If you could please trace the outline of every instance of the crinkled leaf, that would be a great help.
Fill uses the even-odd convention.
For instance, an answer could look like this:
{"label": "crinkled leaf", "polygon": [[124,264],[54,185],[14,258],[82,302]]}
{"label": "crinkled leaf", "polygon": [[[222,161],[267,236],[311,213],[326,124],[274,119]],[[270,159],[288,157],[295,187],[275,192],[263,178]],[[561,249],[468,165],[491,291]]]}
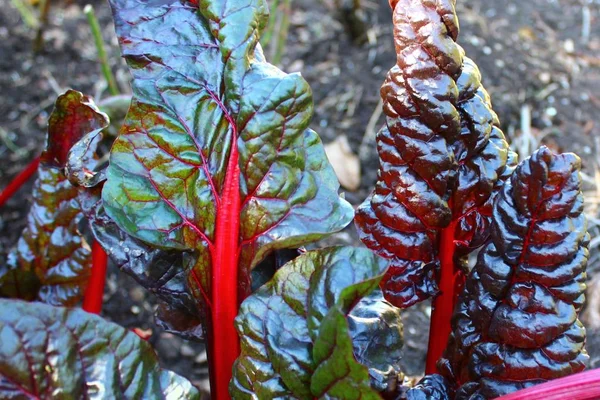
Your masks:
{"label": "crinkled leaf", "polygon": [[[36,299],[55,305],[73,306],[81,299],[89,277],[91,264],[91,255],[89,247],[78,230],[78,225],[82,217],[78,200],[78,189],[71,185],[61,170],[68,167],[76,157],[72,157],[72,147],[78,147],[87,134],[98,136],[101,130],[109,124],[105,114],[101,113],[90,98],[74,90],[70,90],[57,98],[54,109],[49,119],[46,149],[42,154],[38,175],[33,191],[33,204],[27,218],[27,224],[16,246],[11,252],[5,265],[0,266],[0,295],[6,297],[15,297],[30,300]],[[87,154],[89,164],[94,155]],[[85,169],[78,171],[85,174]]]}
{"label": "crinkled leaf", "polygon": [[312,92],[300,74],[286,74],[265,61],[258,43],[260,32],[268,22],[268,9],[265,0],[198,1],[197,5],[181,0],[110,0],[122,54],[133,76],[133,99],[122,129],[111,150],[107,178],[102,194],[106,213],[127,233],[154,247],[194,253],[182,268],[187,276],[188,286],[196,301],[203,306],[209,335],[208,352],[211,365],[211,382],[216,398],[226,396],[232,365],[240,350],[233,322],[240,303],[251,291],[250,272],[268,253],[281,248],[297,247],[341,229],[352,220],[353,208],[337,194],[339,185],[317,134],[308,128],[313,113]]}
{"label": "crinkled leaf", "polygon": [[16,245],[10,252],[4,265],[0,265],[0,296],[30,300],[37,300],[56,305],[73,306],[82,299],[89,278],[91,266],[91,249],[78,230],[78,225],[82,216],[77,198],[78,192],[67,180],[60,170],[41,166],[38,169],[38,176],[33,189],[33,203],[27,218],[27,224]]}
{"label": "crinkled leaf", "polygon": [[[119,268],[133,277],[142,285],[158,296],[162,301],[156,315],[157,324],[168,331],[179,334],[189,339],[197,339],[202,336],[201,327],[195,306],[187,291],[184,272],[179,270],[183,262],[183,253],[152,248],[122,231],[105,213],[99,196],[104,175],[104,171],[99,164],[97,156],[99,143],[102,139],[102,130],[107,127],[109,121],[105,115],[101,113],[90,98],[74,90],[69,90],[58,98],[55,109],[50,119],[48,147],[42,158],[44,162],[64,169],[65,174],[72,183],[79,187],[79,200],[94,236],[109,254]],[[120,104],[131,98],[117,98]]]}
{"label": "crinkled leaf", "polygon": [[96,316],[77,309],[59,308],[37,303],[26,303],[21,301],[0,299],[0,397],[4,399],[62,398],[165,399],[200,399],[200,394],[186,379],[159,367],[157,357],[150,345],[139,338],[136,334]]}
{"label": "crinkled leaf", "polygon": [[[132,276],[143,286],[156,295],[163,303],[156,315],[157,323],[166,330],[193,339],[201,338],[201,328],[197,309],[187,290],[185,273],[182,269],[184,254],[180,252],[160,250],[149,246],[121,230],[105,213],[100,196],[106,165],[100,165],[97,155],[102,136],[102,131],[108,124],[107,116],[99,112],[93,101],[88,97],[74,90],[69,90],[58,98],[55,109],[50,119],[49,132],[49,146],[42,157],[45,162],[64,169],[65,174],[71,183],[79,187],[78,199],[83,213],[89,222],[90,228],[95,238],[109,254],[111,258],[120,269]],[[65,187],[69,187],[72,195],[77,192],[65,182]]]}
{"label": "crinkled leaf", "polygon": [[[490,207],[493,192],[503,175],[509,156],[508,144],[498,126],[498,120],[491,108],[488,94],[481,85],[479,71],[473,61],[464,56],[464,51],[457,45],[458,25],[453,0],[430,2],[400,0],[392,2],[397,63],[390,71],[381,89],[386,125],[377,135],[380,169],[374,193],[358,208],[356,222],[361,240],[376,253],[392,260],[392,265],[382,282],[384,293],[391,302],[400,307],[407,307],[436,294],[439,290],[435,272],[440,266],[440,251],[456,251],[457,261],[463,256],[484,243],[488,235]],[[439,237],[443,229],[451,229],[451,234],[442,236],[451,242],[444,246]],[[454,264],[441,267],[455,269]]]}
{"label": "crinkled leaf", "polygon": [[561,377],[582,370],[588,357],[584,349],[585,329],[577,318],[584,301],[589,236],[583,211],[579,158],[572,154],[553,155],[545,146],[520,164],[495,201],[493,215],[492,240],[481,252],[477,263],[467,280],[465,290],[458,304],[452,324],[453,331],[444,357],[438,364],[447,376],[462,385],[457,392],[457,399],[480,398],[494,398],[543,381]]}
{"label": "crinkled leaf", "polygon": [[[379,290],[371,293],[377,286],[388,264],[365,249],[338,247],[304,253],[278,270],[273,279],[243,302],[236,323],[242,346],[242,353],[234,366],[234,376],[230,386],[231,397],[238,399],[258,398],[262,399],[283,398],[311,399],[315,397],[336,396],[325,389],[332,378],[326,371],[334,367],[341,374],[335,390],[347,391],[351,388],[361,388],[366,396],[374,392],[368,388],[369,374],[378,377],[397,368],[402,337],[402,331],[398,310],[392,311]],[[376,350],[370,346],[369,341],[384,343],[395,350],[388,354],[387,365],[382,356],[385,347]],[[335,352],[335,362],[325,356],[324,347]],[[332,333],[339,339],[337,346],[328,342]],[[319,354],[315,355],[312,348],[319,342]],[[384,310],[382,315],[375,318],[372,314]],[[323,320],[328,318],[329,322],[324,329]],[[349,365],[348,374],[344,374],[344,367]],[[357,359],[365,365],[361,367]],[[321,370],[315,374],[321,364]]]}

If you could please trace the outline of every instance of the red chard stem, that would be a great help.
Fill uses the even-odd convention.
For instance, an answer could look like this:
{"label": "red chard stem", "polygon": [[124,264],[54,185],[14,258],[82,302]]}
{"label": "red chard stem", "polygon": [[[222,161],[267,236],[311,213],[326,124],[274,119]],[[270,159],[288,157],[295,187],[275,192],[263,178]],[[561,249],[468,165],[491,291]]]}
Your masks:
{"label": "red chard stem", "polygon": [[238,151],[236,141],[233,140],[225,181],[223,194],[218,208],[215,247],[212,253],[212,263],[213,269],[211,291],[211,312],[212,334],[209,338],[211,350],[208,356],[212,358],[210,373],[211,377],[211,387],[213,391],[213,399],[221,400],[230,398],[228,388],[232,373],[232,366],[240,352],[239,339],[234,326],[234,321],[238,311],[238,258],[240,207],[239,183],[240,171],[238,163]]}
{"label": "red chard stem", "polygon": [[103,297],[105,282],[108,257],[101,245],[95,240],[92,245],[92,270],[90,279],[85,294],[82,308],[89,313],[99,314],[102,309]]}
{"label": "red chard stem", "polygon": [[40,157],[37,157],[29,163],[7,186],[0,194],[0,206],[3,206],[20,188],[24,184],[30,179],[32,175],[36,173],[40,162]]}

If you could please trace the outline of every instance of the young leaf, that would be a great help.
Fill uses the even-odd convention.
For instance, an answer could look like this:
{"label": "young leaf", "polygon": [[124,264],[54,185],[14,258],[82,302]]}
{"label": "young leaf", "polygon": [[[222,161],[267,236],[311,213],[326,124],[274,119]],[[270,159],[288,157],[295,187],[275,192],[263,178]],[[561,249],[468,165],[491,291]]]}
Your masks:
{"label": "young leaf", "polygon": [[91,133],[98,133],[104,129],[110,124],[107,116],[99,110],[91,98],[77,91],[71,89],[66,92],[57,98],[54,109],[48,121],[48,130],[46,148],[41,157],[41,163],[49,167],[60,168],[65,168],[69,161],[69,154],[72,148],[86,136]]}
{"label": "young leaf", "polygon": [[268,253],[278,248],[295,247],[341,229],[352,219],[352,207],[337,196],[338,184],[318,137],[308,126],[313,112],[311,89],[299,74],[287,75],[265,61],[257,44],[260,31],[267,23],[268,13],[264,0],[217,1],[202,0],[197,7],[179,0],[156,1],[112,0],[111,4],[122,51],[133,76],[133,100],[123,128],[112,149],[103,198],[107,214],[126,232],[157,248],[196,252],[196,261],[187,267],[188,282],[194,297],[205,305],[208,318],[209,352],[214,396],[224,398],[231,373],[231,366],[240,349],[233,323],[240,302],[250,291],[250,271]]}
{"label": "young leaf", "polygon": [[134,333],[94,315],[78,309],[59,308],[37,303],[27,303],[16,300],[0,299],[0,397],[5,399],[54,398],[81,398],[158,399],[173,398],[200,399],[200,393],[185,379],[159,367],[157,358],[151,346]]}
{"label": "young leaf", "polygon": [[583,212],[579,158],[572,154],[553,155],[545,146],[522,162],[499,194],[494,204],[492,241],[481,251],[477,264],[469,276],[452,322],[453,330],[444,357],[438,365],[446,375],[458,383],[457,399],[478,398],[493,398],[548,380],[565,376],[582,370],[588,357],[584,349],[585,329],[577,318],[584,301],[589,235],[586,231],[586,221]]}
{"label": "young leaf", "polygon": [[[398,310],[385,301],[377,287],[387,264],[365,249],[339,247],[305,253],[278,270],[273,279],[243,302],[235,324],[241,337],[242,353],[234,365],[234,375],[230,388],[232,398],[241,399],[258,398],[262,399],[283,398],[311,399],[316,398],[379,398],[376,391],[369,387],[369,374],[375,387],[385,391],[384,381],[398,371],[399,351],[402,341],[402,330]],[[384,314],[386,319],[362,317],[376,313]],[[369,345],[369,339],[384,344],[376,348]]]}
{"label": "young leaf", "polygon": [[438,293],[438,279],[436,275],[441,263],[441,279],[449,275],[452,282],[444,285],[443,292],[450,291],[450,313],[453,300],[454,280],[462,272],[455,269],[455,263],[460,265],[460,258],[482,244],[487,237],[490,197],[506,167],[509,156],[507,142],[499,128],[497,118],[491,107],[488,94],[481,85],[479,72],[473,61],[464,56],[464,51],[456,44],[458,25],[453,0],[430,2],[401,0],[392,2],[397,63],[390,71],[381,89],[386,125],[377,136],[380,165],[379,178],[373,194],[362,204],[357,213],[356,222],[362,241],[380,255],[392,260],[391,267],[382,283],[385,295],[396,306],[407,307]]}

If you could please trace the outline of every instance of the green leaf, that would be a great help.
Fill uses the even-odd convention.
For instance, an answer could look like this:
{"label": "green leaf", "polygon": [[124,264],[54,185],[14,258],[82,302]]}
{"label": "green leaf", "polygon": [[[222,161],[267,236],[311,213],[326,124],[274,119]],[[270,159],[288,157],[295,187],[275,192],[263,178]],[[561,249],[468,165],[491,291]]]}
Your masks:
{"label": "green leaf", "polygon": [[360,399],[380,399],[379,395],[369,385],[369,375],[367,367],[360,364],[354,359],[352,342],[349,333],[346,317],[340,307],[333,307],[322,322],[313,350],[313,358],[317,367],[311,379],[311,393],[320,398],[338,398],[347,400]]}
{"label": "green leaf", "polygon": [[15,300],[0,299],[0,398],[17,400],[34,398],[59,399],[101,398],[108,399],[200,399],[200,393],[185,379],[159,367],[155,353],[149,344],[139,338],[136,334],[96,316],[77,309],[69,309]]}
{"label": "green leaf", "polygon": [[[393,307],[383,299],[380,289],[368,294],[377,286],[388,264],[365,248],[335,247],[303,254],[279,269],[271,280],[243,302],[235,324],[241,340],[242,353],[234,366],[234,376],[230,385],[231,396],[236,399],[257,399],[291,398],[306,399],[334,397],[346,391],[379,398],[375,391],[369,387],[369,376],[398,369],[399,351],[389,353],[387,366],[380,359],[370,360],[369,339],[376,341],[385,336],[393,338],[388,344],[399,349],[402,343],[402,329],[397,308],[393,313],[386,312],[390,323],[384,323],[378,318],[360,318],[369,314],[364,308],[384,310]],[[352,318],[353,307],[359,310]],[[332,369],[339,375],[330,375]],[[328,350],[333,355],[327,358]]]}
{"label": "green leaf", "polygon": [[306,81],[298,74],[286,74],[265,61],[257,39],[268,20],[266,0],[200,0],[197,5],[180,0],[110,0],[122,53],[133,76],[133,99],[122,129],[112,148],[102,195],[106,212],[122,230],[154,247],[193,252],[195,259],[180,268],[185,271],[189,288],[196,301],[204,306],[213,391],[217,399],[226,396],[232,365],[239,352],[238,340],[233,324],[240,302],[251,293],[251,270],[272,251],[299,246],[340,230],[353,219],[353,208],[338,195],[339,184],[318,136],[309,127],[313,112],[312,93]]}

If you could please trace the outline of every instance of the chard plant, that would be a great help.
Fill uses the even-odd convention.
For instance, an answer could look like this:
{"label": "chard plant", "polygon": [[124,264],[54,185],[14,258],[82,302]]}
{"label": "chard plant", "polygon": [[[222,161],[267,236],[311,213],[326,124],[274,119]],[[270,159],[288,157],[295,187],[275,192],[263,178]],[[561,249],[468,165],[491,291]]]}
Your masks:
{"label": "chard plant", "polygon": [[[579,157],[542,148],[519,165],[502,132],[477,68],[458,45],[458,23],[453,0],[391,0],[397,58],[381,89],[386,123],[377,136],[380,170],[374,193],[359,207],[354,221],[366,248],[342,246],[306,251],[299,248],[346,227],[354,217],[353,209],[338,193],[339,185],[317,134],[308,127],[314,110],[310,88],[299,74],[286,74],[267,62],[258,43],[269,19],[265,0],[161,0],[111,0],[117,36],[132,76],[133,97],[123,124],[115,138],[108,118],[90,98],[72,89],[59,97],[49,121],[47,147],[40,158],[0,196],[3,201],[37,168],[32,208],[24,232],[0,270],[0,399],[60,398],[195,399],[202,395],[187,379],[161,369],[151,346],[136,334],[92,314],[100,312],[107,255],[120,270],[128,274],[157,297],[156,324],[188,340],[204,340],[208,349],[212,399],[547,399],[552,398],[599,399],[600,375],[596,370],[577,375],[586,365],[585,330],[577,318],[584,302],[589,237],[584,216]],[[433,297],[433,310],[425,377],[412,387],[406,384],[400,365],[403,341],[401,309]],[[478,261],[471,271],[466,257],[479,250]]]}

